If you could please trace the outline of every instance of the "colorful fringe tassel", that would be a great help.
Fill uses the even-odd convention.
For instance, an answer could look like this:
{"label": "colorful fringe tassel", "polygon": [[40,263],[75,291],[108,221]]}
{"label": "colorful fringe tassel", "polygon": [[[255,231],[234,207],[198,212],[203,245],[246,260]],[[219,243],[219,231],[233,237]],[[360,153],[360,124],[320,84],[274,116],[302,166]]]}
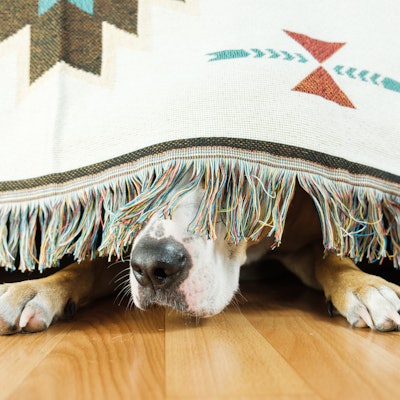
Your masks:
{"label": "colorful fringe tassel", "polygon": [[181,160],[162,163],[99,185],[70,194],[22,203],[4,204],[0,206],[0,265],[12,270],[17,267],[23,271],[57,266],[63,256],[72,254],[77,261],[98,256],[113,256],[122,257],[140,230],[151,216],[160,211],[168,219],[183,197],[201,186],[205,191],[196,215],[188,228],[193,234],[207,236],[212,240],[216,237],[215,228],[218,219],[222,219],[228,230],[226,240],[236,244],[243,240],[258,240],[266,234],[274,238],[276,247],[280,244],[287,214],[297,183],[311,196],[319,213],[325,249],[334,251],[341,256],[349,256],[357,262],[365,259],[372,262],[388,257],[393,259],[395,267],[400,265],[400,197],[371,188],[359,187],[325,178],[317,174],[277,168],[251,161],[225,158],[204,158],[192,160]]}

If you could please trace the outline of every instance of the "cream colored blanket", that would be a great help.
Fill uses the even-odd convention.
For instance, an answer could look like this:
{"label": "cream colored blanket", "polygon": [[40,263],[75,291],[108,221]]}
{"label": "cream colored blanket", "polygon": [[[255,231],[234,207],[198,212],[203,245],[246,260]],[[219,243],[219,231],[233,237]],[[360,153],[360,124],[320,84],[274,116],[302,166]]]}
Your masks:
{"label": "cream colored blanket", "polygon": [[[28,270],[53,266],[67,253],[79,260],[105,254],[121,256],[140,228],[155,211],[170,215],[181,196],[203,184],[207,192],[189,230],[213,239],[215,221],[221,216],[229,229],[227,240],[237,242],[260,237],[267,228],[279,246],[287,212],[297,181],[312,197],[320,215],[325,248],[356,259],[374,261],[389,257],[400,264],[400,9],[398,0],[366,1],[230,0],[1,0],[0,5],[0,130],[1,134],[0,203],[0,264],[10,269]],[[182,186],[178,196],[169,196],[172,187]]]}

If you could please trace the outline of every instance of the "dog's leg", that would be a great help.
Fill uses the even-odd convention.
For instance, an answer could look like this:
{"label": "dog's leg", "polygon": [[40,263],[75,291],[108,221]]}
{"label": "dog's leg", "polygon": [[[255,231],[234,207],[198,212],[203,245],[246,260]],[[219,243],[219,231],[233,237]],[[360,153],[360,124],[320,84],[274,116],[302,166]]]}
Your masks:
{"label": "dog's leg", "polygon": [[400,326],[400,318],[399,314],[400,306],[400,287],[381,278],[362,272],[349,258],[341,258],[331,253],[324,258],[318,257],[315,267],[315,276],[323,288],[327,300],[332,302],[333,305],[340,314],[347,318],[348,322],[355,327],[369,327],[381,331],[399,330]]}
{"label": "dog's leg", "polygon": [[45,329],[52,323],[58,319],[71,316],[75,313],[76,309],[99,297],[106,295],[114,289],[113,278],[116,269],[106,267],[106,259],[96,259],[96,260],[79,264],[75,263],[47,277],[38,279],[0,285],[0,334],[10,334],[18,332],[37,332]]}

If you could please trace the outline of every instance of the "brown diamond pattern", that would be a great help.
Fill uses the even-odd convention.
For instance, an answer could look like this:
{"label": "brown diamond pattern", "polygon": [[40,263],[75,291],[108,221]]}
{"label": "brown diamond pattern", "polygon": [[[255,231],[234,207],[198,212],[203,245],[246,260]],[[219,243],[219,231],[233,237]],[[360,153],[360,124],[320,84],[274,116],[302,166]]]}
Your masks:
{"label": "brown diamond pattern", "polygon": [[107,22],[131,34],[137,34],[138,0],[95,0],[93,15],[87,13],[66,0],[61,0],[42,15],[38,15],[38,0],[1,0],[0,5],[0,42],[16,33],[29,24],[31,29],[30,83],[34,82],[57,63],[63,61],[75,68],[97,75],[101,75],[102,59],[102,23]]}

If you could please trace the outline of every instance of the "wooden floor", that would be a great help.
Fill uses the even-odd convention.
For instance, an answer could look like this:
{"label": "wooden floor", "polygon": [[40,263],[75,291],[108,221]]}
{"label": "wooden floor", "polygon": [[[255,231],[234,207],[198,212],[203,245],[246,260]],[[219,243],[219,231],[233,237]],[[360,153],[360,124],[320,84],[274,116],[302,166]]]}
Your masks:
{"label": "wooden floor", "polygon": [[199,322],[162,309],[141,312],[114,305],[112,299],[103,300],[81,311],[72,322],[62,322],[39,334],[27,334],[0,338],[0,399],[9,399],[244,399],[379,399],[398,398],[400,371],[400,333],[380,333],[350,328],[344,320],[338,317],[330,319],[327,314],[322,296],[285,277],[273,279],[271,283],[248,283],[242,286],[243,299],[239,300],[241,304],[230,306],[223,314]]}

